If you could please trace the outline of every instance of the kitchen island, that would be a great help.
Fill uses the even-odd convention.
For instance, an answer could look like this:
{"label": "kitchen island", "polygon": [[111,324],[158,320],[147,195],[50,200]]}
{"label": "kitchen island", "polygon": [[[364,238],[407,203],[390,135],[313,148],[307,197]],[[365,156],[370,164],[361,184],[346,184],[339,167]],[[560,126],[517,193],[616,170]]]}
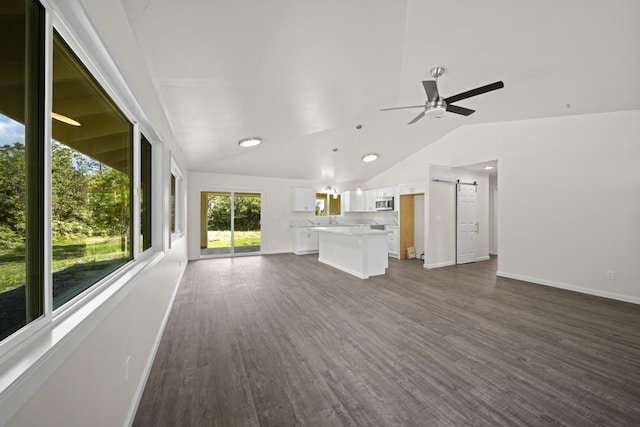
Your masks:
{"label": "kitchen island", "polygon": [[319,235],[319,261],[360,278],[365,279],[371,276],[384,275],[388,266],[388,250],[387,231],[358,227],[318,227]]}

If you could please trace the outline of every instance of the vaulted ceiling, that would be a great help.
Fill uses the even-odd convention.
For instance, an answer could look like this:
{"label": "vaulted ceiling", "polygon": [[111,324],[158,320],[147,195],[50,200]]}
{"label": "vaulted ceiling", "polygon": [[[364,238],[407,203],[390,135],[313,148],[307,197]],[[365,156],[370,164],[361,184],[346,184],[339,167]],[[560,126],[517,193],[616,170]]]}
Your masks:
{"label": "vaulted ceiling", "polygon": [[[472,1],[382,0],[183,0],[121,0],[131,29],[144,60],[175,138],[179,141],[190,170],[351,183],[374,176],[460,126],[480,123],[625,110],[640,109],[640,4],[637,0],[587,1],[581,0],[516,2],[503,0]],[[447,68],[438,84],[444,97],[502,79],[506,88],[457,103],[478,111],[467,117],[451,114],[406,125],[420,110],[378,111],[387,107],[424,104],[426,95],[420,81],[430,79],[429,69],[438,65]],[[255,136],[263,137],[265,143],[249,150],[238,147],[238,140]],[[361,164],[360,157],[367,152],[376,152],[381,157],[372,164]]]}

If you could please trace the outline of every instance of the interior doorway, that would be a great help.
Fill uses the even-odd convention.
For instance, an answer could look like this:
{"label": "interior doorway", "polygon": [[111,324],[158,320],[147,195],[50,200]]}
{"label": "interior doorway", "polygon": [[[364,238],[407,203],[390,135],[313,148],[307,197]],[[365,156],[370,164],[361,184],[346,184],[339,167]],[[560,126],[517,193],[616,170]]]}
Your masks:
{"label": "interior doorway", "polygon": [[414,248],[413,254],[415,258],[423,259],[425,251],[424,231],[425,229],[425,197],[424,193],[418,193],[414,194],[404,194],[399,196],[399,259],[408,259],[408,253],[407,249]]}
{"label": "interior doorway", "polygon": [[200,256],[228,256],[254,254],[262,253],[262,194],[258,192],[211,191],[202,191],[200,195],[201,200],[200,219]]}

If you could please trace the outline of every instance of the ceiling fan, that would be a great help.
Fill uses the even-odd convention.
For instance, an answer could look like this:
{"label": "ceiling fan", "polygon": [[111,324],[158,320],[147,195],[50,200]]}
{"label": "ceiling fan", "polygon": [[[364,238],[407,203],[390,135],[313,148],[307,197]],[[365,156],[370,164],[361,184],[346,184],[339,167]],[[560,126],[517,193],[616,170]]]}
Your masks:
{"label": "ceiling fan", "polygon": [[445,111],[466,116],[476,112],[474,110],[454,105],[452,103],[491,91],[503,88],[505,83],[500,81],[457,94],[443,99],[438,92],[437,83],[438,77],[442,76],[445,70],[443,67],[435,67],[430,70],[432,76],[435,80],[427,80],[422,82],[427,96],[427,102],[423,105],[400,107],[382,109],[379,111],[385,111],[414,108],[424,108],[422,112],[408,123],[409,125],[414,123],[426,116],[439,118],[443,115]]}

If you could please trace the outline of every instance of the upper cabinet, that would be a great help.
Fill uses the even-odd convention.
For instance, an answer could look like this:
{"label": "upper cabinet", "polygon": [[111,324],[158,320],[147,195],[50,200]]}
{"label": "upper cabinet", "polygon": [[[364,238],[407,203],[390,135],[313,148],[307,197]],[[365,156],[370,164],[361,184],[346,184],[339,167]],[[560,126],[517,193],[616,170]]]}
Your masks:
{"label": "upper cabinet", "polygon": [[315,212],[315,189],[308,187],[293,187],[291,190],[291,202],[292,200],[291,210],[295,212]]}
{"label": "upper cabinet", "polygon": [[377,190],[366,190],[368,191],[364,191],[365,199],[364,207],[364,211],[369,212],[376,211],[376,207],[375,205],[377,194]]}
{"label": "upper cabinet", "polygon": [[425,182],[415,182],[413,183],[400,184],[398,187],[398,192],[400,195],[407,194],[420,194],[425,193]]}
{"label": "upper cabinet", "polygon": [[376,190],[366,190],[359,194],[355,191],[345,191],[343,194],[344,208],[345,212],[371,212],[376,211],[375,203],[376,199]]}
{"label": "upper cabinet", "polygon": [[376,197],[379,198],[383,198],[394,197],[394,188],[392,187],[385,187],[387,188],[382,188],[375,190],[376,192]]}
{"label": "upper cabinet", "polygon": [[345,212],[361,212],[365,211],[365,192],[361,191],[359,195],[357,191],[345,191],[343,194],[343,206]]}

